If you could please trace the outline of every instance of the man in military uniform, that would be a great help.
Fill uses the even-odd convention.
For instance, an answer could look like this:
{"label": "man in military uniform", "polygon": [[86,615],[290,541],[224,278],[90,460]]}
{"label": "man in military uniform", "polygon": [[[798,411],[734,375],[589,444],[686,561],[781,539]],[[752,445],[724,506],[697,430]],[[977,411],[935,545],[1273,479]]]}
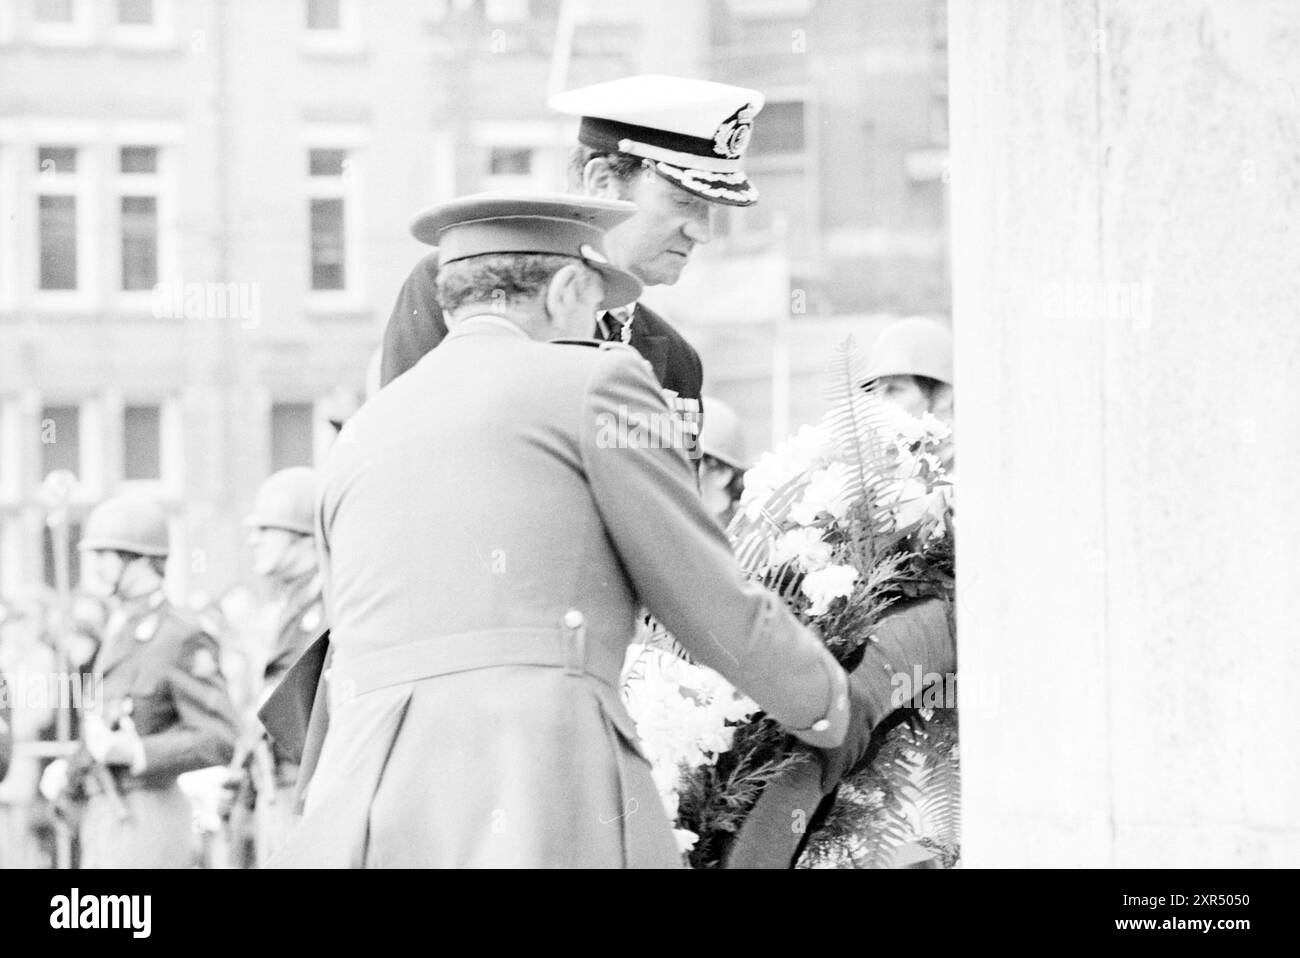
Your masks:
{"label": "man in military uniform", "polygon": [[[664,76],[635,76],[564,93],[550,101],[555,110],[582,118],[571,168],[570,187],[587,195],[635,202],[637,213],[611,230],[605,242],[611,262],[648,285],[675,284],[695,247],[712,239],[712,217],[717,206],[751,206],[759,195],[740,167],[754,119],[765,102],[759,91],[718,83]],[[650,363],[675,412],[698,433],[703,375],[698,353],[671,324],[640,302],[627,302],[602,310],[588,336],[627,343],[641,353]],[[447,328],[435,294],[438,254],[434,251],[417,264],[400,293],[385,334],[381,379],[386,384],[408,369],[446,337]]]}
{"label": "man in military uniform", "polygon": [[90,513],[79,545],[86,582],[108,600],[111,610],[93,670],[103,680],[94,703],[83,713],[83,749],[76,757],[52,763],[43,777],[41,791],[52,801],[65,795],[85,802],[80,825],[81,865],[85,868],[178,868],[192,865],[191,806],[175,782],[181,773],[230,762],[236,739],[236,717],[219,670],[217,641],[164,597],[163,570],[169,547],[166,513],[158,504],[145,498],[119,497],[107,500]]}
{"label": "man in military uniform", "polygon": [[[309,645],[324,630],[324,614],[314,532],[315,470],[308,467],[289,467],[273,474],[259,487],[251,514],[246,519],[255,572],[270,582],[278,608],[275,636],[263,675],[262,701],[268,697]],[[295,791],[298,779],[300,755],[269,740],[260,725],[246,735],[233,763],[228,786],[235,791],[230,811],[232,832],[240,839],[245,838],[246,815],[251,809],[255,835],[253,859],[264,863],[295,824]]]}
{"label": "man in military uniform", "polygon": [[308,467],[292,467],[275,472],[263,483],[256,496],[252,512],[245,521],[254,558],[254,572],[270,580],[280,607],[276,637],[264,675],[267,689],[272,688],[323,629],[323,605],[314,531],[314,508],[317,478],[315,470]]}
{"label": "man in military uniform", "polygon": [[843,670],[772,594],[745,580],[720,529],[703,508],[683,443],[646,443],[611,426],[619,421],[675,421],[644,358],[622,344],[546,342],[589,335],[596,309],[635,299],[640,283],[605,260],[601,247],[603,231],[634,214],[630,204],[585,197],[466,197],[417,220],[416,233],[437,234],[442,256],[437,288],[453,329],[446,343],[381,392],[348,423],[322,471],[319,513],[328,614],[332,627],[331,726],[299,827],[273,861],[273,865],[622,867],[680,865],[671,829],[618,691],[619,673],[644,604],[698,660],[718,670],[796,734],[815,745],[837,745],[848,720]]}

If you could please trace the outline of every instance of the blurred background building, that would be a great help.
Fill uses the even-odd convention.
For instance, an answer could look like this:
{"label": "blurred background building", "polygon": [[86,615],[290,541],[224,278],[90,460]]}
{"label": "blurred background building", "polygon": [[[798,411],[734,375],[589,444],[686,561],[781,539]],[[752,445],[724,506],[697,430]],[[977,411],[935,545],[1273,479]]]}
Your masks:
{"label": "blurred background building", "polygon": [[646,294],[701,349],[708,391],[733,402],[744,418],[754,453],[821,411],[820,374],[835,343],[851,332],[866,346],[887,319],[912,312],[947,316],[945,3],[939,0],[393,0],[3,0],[0,4],[0,590],[11,592],[53,576],[37,489],[49,470],[69,467],[83,480],[74,519],[105,495],[136,488],[162,497],[174,514],[173,584],[181,594],[216,593],[250,577],[240,523],[259,482],[274,469],[320,460],[342,419],[363,397],[365,373],[400,285],[424,249],[405,232],[414,211],[454,195],[486,189],[561,189],[576,125],[546,111],[549,93],[642,71],[705,77],[759,88],[768,100],[756,123],[748,167],[762,197],[757,208],[722,210],[714,242],[699,250],[680,285]]}

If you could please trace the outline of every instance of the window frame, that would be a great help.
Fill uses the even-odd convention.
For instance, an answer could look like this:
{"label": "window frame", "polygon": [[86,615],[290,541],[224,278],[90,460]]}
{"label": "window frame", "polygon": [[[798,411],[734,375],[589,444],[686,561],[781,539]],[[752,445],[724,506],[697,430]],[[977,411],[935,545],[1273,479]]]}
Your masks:
{"label": "window frame", "polygon": [[339,29],[325,29],[313,28],[308,25],[309,0],[299,0],[301,7],[302,49],[309,54],[344,55],[356,54],[363,49],[363,35],[361,9],[356,0],[339,0]]}
{"label": "window frame", "polygon": [[[549,121],[486,121],[473,124],[470,133],[479,161],[476,171],[476,181],[472,188],[477,191],[554,192],[557,184],[566,181],[569,139],[565,136],[566,124]],[[525,175],[489,173],[492,149],[527,149],[532,153],[531,172]]]}
{"label": "window frame", "polygon": [[30,40],[34,45],[58,47],[78,47],[91,45],[94,39],[95,31],[94,8],[91,0],[71,0],[72,19],[67,23],[52,23],[38,20],[36,14],[37,0],[28,0],[26,7]]}
{"label": "window frame", "polygon": [[114,46],[131,49],[163,49],[175,47],[178,42],[174,4],[174,0],[153,0],[153,22],[147,25],[123,24],[118,21],[118,0],[113,0],[111,8],[106,11],[108,41]]}
{"label": "window frame", "polygon": [[[306,129],[301,141],[302,199],[305,304],[308,314],[324,314],[364,310],[366,284],[363,268],[363,240],[366,215],[363,190],[365,151],[370,135],[363,127],[321,126]],[[341,199],[343,203],[344,267],[343,288],[335,290],[312,289],[311,228],[311,201],[315,199]],[[332,149],[346,151],[341,175],[310,175],[310,151],[314,149]]]}
{"label": "window frame", "polygon": [[[183,489],[185,440],[183,399],[171,394],[132,393],[115,394],[106,401],[105,424],[110,427],[115,447],[113,485],[121,493],[138,493],[162,499],[173,498],[180,495]],[[157,406],[159,411],[159,476],[155,479],[128,479],[125,475],[125,451],[126,409],[132,406]]]}
{"label": "window frame", "polygon": [[[167,283],[176,271],[177,246],[175,168],[174,150],[153,139],[123,139],[120,135],[114,137],[108,152],[111,165],[109,199],[110,236],[113,272],[110,285],[115,307],[125,312],[154,313],[158,285]],[[125,196],[147,196],[156,199],[156,273],[154,286],[148,289],[130,290],[124,288],[123,279],[125,253],[121,201]],[[157,150],[156,173],[121,173],[121,150],[129,147],[148,147]]]}
{"label": "window frame", "polygon": [[[94,310],[100,302],[101,264],[100,230],[102,221],[99,201],[103,196],[97,188],[100,181],[98,163],[100,152],[93,139],[74,129],[67,134],[42,135],[45,131],[37,128],[28,145],[28,204],[33,241],[26,266],[32,306],[39,311],[89,312]],[[40,273],[41,226],[40,199],[45,196],[71,196],[75,201],[76,260],[73,289],[42,289]],[[77,149],[77,169],[74,173],[46,172],[39,168],[39,150],[46,147],[68,146]]]}

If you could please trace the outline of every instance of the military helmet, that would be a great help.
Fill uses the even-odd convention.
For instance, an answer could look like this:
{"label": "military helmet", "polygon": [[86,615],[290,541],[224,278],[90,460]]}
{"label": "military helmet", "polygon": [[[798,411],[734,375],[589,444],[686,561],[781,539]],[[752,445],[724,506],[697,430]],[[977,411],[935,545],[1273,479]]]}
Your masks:
{"label": "military helmet", "polygon": [[313,535],[315,530],[315,517],[316,471],[309,467],[290,467],[272,474],[261,485],[255,497],[253,511],[243,522],[247,527],[281,529],[304,535]]}
{"label": "military helmet", "polygon": [[748,467],[740,421],[735,411],[727,404],[714,396],[702,396],[703,422],[700,439],[701,452],[705,455],[714,458],[739,471],[745,471]]}
{"label": "military helmet", "polygon": [[153,557],[166,557],[169,552],[168,516],[160,504],[151,499],[139,496],[118,496],[107,499],[93,509],[86,520],[78,546],[79,550],[109,550]]}
{"label": "military helmet", "polygon": [[879,335],[872,347],[865,382],[871,382],[884,376],[897,375],[924,376],[952,386],[953,380],[953,338],[951,330],[946,324],[931,318],[916,316],[896,321],[885,328]]}

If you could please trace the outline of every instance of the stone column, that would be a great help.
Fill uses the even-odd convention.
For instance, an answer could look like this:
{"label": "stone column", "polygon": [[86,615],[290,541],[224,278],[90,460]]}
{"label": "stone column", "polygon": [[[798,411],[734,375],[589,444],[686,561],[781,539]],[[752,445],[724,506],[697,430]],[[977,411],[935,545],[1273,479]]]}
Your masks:
{"label": "stone column", "polygon": [[971,866],[1300,866],[1300,226],[1300,5],[1284,0],[952,0],[950,5],[951,197],[959,445],[959,617],[961,670],[970,681],[997,681],[997,707],[963,710],[964,862]]}

